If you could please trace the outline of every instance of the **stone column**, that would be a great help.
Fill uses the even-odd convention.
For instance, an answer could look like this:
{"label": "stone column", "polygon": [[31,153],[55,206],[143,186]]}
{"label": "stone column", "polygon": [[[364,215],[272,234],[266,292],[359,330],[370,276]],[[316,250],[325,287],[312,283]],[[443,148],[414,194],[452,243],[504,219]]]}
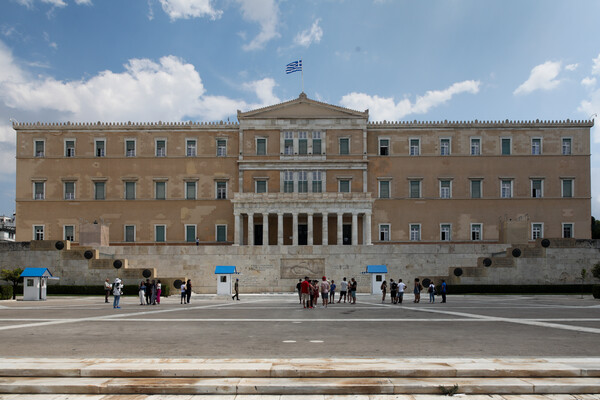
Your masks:
{"label": "stone column", "polygon": [[352,215],[352,245],[358,245],[358,214],[355,212],[353,212]]}
{"label": "stone column", "polygon": [[268,221],[269,219],[269,215],[268,213],[264,213],[263,215],[262,213],[263,219],[263,246],[268,246],[269,244],[269,225]]}
{"label": "stone column", "polygon": [[277,244],[281,246],[282,244],[283,246],[283,213],[278,213],[278,221],[277,225],[278,227]]}
{"label": "stone column", "polygon": [[322,245],[328,245],[328,213],[323,213],[322,216]]}
{"label": "stone column", "polygon": [[249,212],[248,215],[248,245],[253,247],[254,243],[254,214]]}
{"label": "stone column", "polygon": [[365,245],[372,245],[371,222],[371,213],[369,212],[370,213],[365,213],[363,221],[364,221],[363,226],[363,230],[365,233]]}
{"label": "stone column", "polygon": [[234,246],[239,246],[240,244],[240,232],[241,234],[240,228],[241,224],[240,223],[241,218],[241,214],[237,213],[235,214],[234,215]]}
{"label": "stone column", "polygon": [[313,244],[313,214],[311,213],[310,212],[307,216],[307,228],[308,232],[307,237],[308,235],[307,241],[307,245],[312,246]]}
{"label": "stone column", "polygon": [[298,244],[298,214],[299,213],[295,212],[293,214],[292,212],[293,221],[292,244],[293,246],[297,246]]}
{"label": "stone column", "polygon": [[337,213],[337,245],[342,245],[343,243],[343,213]]}

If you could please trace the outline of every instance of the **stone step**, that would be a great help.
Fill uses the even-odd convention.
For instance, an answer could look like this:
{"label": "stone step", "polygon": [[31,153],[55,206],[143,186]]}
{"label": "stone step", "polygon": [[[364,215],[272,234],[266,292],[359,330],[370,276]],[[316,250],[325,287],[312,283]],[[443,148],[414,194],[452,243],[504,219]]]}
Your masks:
{"label": "stone step", "polygon": [[[417,394],[413,395],[391,394],[359,395],[354,394],[348,395],[260,395],[231,394],[215,395],[148,395],[144,394],[128,395],[56,395],[34,394],[14,394],[4,395],[0,394],[0,400],[448,400],[448,395],[423,395]],[[460,394],[459,399],[464,400],[600,400],[600,394],[570,395],[543,395],[539,394],[533,395],[474,395]]]}

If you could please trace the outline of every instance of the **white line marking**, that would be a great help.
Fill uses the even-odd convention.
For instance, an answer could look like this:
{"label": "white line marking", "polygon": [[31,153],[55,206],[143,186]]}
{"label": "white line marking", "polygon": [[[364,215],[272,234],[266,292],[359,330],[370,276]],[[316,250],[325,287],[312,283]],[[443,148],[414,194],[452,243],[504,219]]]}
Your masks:
{"label": "white line marking", "polygon": [[310,340],[310,343],[322,343],[325,341],[319,340]]}
{"label": "white line marking", "polygon": [[[300,324],[304,322],[400,322],[473,322],[477,323],[484,322],[498,322],[498,317],[487,317],[483,319],[475,318],[329,318],[307,319],[277,318],[133,318],[121,319],[118,321],[107,319],[92,320],[91,322],[191,322],[290,322],[296,324]],[[53,318],[10,318],[4,319],[0,318],[0,322],[44,322],[49,321],[77,322],[85,319]],[[600,318],[583,318],[579,319],[575,318],[552,318],[550,319],[514,319],[518,321],[547,322],[600,322]],[[84,320],[89,321],[89,319]]]}
{"label": "white line marking", "polygon": [[296,343],[296,341],[294,340],[285,340],[281,342],[285,343]]}

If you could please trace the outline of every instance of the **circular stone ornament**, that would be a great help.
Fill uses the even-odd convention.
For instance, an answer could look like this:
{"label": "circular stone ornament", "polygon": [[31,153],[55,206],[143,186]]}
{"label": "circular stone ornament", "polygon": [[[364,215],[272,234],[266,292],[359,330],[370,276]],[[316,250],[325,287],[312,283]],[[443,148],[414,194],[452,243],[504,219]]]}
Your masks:
{"label": "circular stone ornament", "polygon": [[486,267],[490,267],[492,264],[492,260],[489,258],[485,258],[483,261],[483,265]]}
{"label": "circular stone ornament", "polygon": [[120,269],[123,265],[122,261],[120,260],[115,260],[113,263],[113,267],[117,269]]}
{"label": "circular stone ornament", "polygon": [[147,269],[144,269],[142,273],[143,277],[145,278],[149,278],[152,274],[151,270]]}
{"label": "circular stone ornament", "polygon": [[180,289],[182,284],[184,283],[180,280],[178,279],[173,282],[173,287],[177,289]]}
{"label": "circular stone ornament", "polygon": [[94,254],[91,250],[86,250],[83,255],[84,255],[85,258],[89,260],[89,259],[93,258]]}
{"label": "circular stone ornament", "polygon": [[453,272],[455,276],[460,277],[463,273],[463,269],[461,268],[455,268]]}
{"label": "circular stone ornament", "polygon": [[517,258],[521,256],[522,253],[520,249],[518,248],[516,248],[512,250],[512,253],[513,257]]}
{"label": "circular stone ornament", "polygon": [[427,288],[430,285],[431,281],[429,278],[426,278],[422,280],[422,283],[423,287]]}
{"label": "circular stone ornament", "polygon": [[57,250],[61,250],[64,249],[65,245],[64,242],[60,241],[58,241],[55,243],[55,247]]}
{"label": "circular stone ornament", "polygon": [[543,239],[541,242],[542,247],[546,248],[550,246],[550,240],[548,239]]}

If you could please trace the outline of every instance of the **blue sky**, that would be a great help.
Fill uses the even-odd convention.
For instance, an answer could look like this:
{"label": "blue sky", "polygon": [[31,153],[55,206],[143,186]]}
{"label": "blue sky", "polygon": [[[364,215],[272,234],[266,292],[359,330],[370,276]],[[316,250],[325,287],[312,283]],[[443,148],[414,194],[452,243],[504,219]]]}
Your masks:
{"label": "blue sky", "polygon": [[[369,109],[371,120],[483,120],[588,119],[600,110],[600,1],[496,1],[282,0],[2,0],[0,7],[0,215],[14,212],[15,184],[15,136],[9,118],[22,122],[49,121],[130,121],[235,120],[236,110],[246,110],[296,98],[301,91],[301,74],[284,74],[285,64],[302,57],[304,66],[304,90],[310,98],[360,110]],[[592,128],[592,213],[600,218],[600,128]]]}

